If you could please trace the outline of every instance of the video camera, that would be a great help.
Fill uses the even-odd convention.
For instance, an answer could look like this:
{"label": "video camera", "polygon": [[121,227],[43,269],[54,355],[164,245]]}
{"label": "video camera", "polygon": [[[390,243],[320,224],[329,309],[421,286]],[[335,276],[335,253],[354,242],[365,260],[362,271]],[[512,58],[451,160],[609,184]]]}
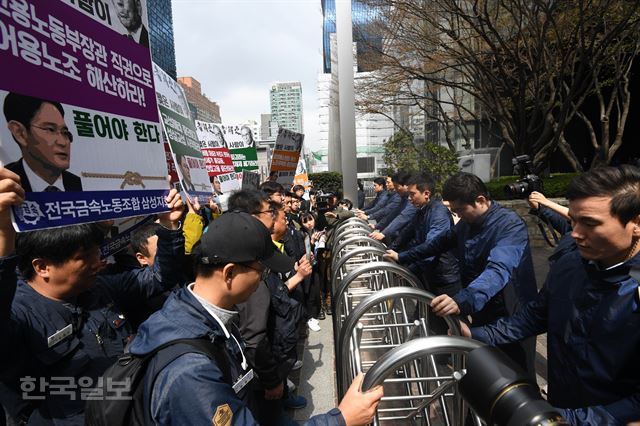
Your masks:
{"label": "video camera", "polygon": [[332,193],[318,193],[316,200],[316,207],[320,215],[331,210],[336,207],[331,205],[330,199],[336,196]]}
{"label": "video camera", "polygon": [[512,199],[515,198],[526,198],[534,191],[543,192],[543,181],[534,171],[532,161],[528,155],[521,155],[514,158],[512,161],[514,168],[514,173],[519,173],[520,179],[513,183],[505,186],[504,189],[506,196]]}

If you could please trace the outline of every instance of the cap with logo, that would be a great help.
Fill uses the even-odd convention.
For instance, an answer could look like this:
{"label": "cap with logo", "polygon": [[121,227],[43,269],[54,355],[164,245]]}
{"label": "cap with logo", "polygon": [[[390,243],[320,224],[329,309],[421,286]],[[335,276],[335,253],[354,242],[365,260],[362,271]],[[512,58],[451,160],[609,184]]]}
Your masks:
{"label": "cap with logo", "polygon": [[230,263],[250,263],[256,261],[276,272],[288,272],[294,268],[294,260],[278,251],[272,242],[269,230],[257,219],[247,213],[235,212],[227,212],[211,222],[206,233],[201,237],[201,252],[200,263],[215,265]]}

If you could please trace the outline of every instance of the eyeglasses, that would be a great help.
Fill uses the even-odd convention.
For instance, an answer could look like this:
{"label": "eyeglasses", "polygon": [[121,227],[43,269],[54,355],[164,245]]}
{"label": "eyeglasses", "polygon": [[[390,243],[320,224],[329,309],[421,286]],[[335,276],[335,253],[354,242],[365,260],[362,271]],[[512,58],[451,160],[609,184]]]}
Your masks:
{"label": "eyeglasses", "polygon": [[264,269],[260,270],[249,265],[244,263],[241,264],[241,265],[257,272],[260,274],[260,280],[262,281],[266,280],[267,276],[269,275],[271,271],[270,268],[266,267]]}
{"label": "eyeglasses", "polygon": [[274,218],[275,218],[277,214],[277,211],[274,209],[269,209],[262,211],[258,211],[258,212],[254,214],[260,215],[259,214],[269,213],[273,219]]}
{"label": "eyeglasses", "polygon": [[71,132],[67,129],[63,128],[58,128],[54,126],[47,126],[43,127],[31,124],[30,127],[34,127],[41,130],[45,131],[46,134],[50,136],[60,135],[65,138],[71,143],[73,142],[73,136]]}

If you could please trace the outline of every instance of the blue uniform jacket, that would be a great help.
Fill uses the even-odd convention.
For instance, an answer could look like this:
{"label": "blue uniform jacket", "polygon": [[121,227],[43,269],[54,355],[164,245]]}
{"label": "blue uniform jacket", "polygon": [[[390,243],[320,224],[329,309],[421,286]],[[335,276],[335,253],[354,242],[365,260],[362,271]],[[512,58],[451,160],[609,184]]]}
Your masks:
{"label": "blue uniform jacket", "polygon": [[[174,360],[157,375],[153,385],[148,377],[145,383],[146,400],[154,423],[160,425],[211,425],[213,417],[218,409],[227,405],[232,412],[231,425],[258,425],[249,408],[251,393],[251,384],[247,385],[237,394],[230,385],[223,381],[222,373],[216,362],[201,354],[187,353]],[[139,332],[130,347],[130,352],[139,355],[148,353],[163,344],[176,339],[205,337],[218,341],[225,346],[225,352],[228,358],[232,382],[245,372],[241,366],[242,356],[237,341],[242,344],[237,326],[231,325],[228,329],[230,336],[226,337],[220,325],[190,292],[187,288],[182,288],[171,295],[161,310],[157,312],[141,325]],[[344,426],[344,420],[341,413],[335,410],[327,414],[317,416],[309,420],[309,426]]]}
{"label": "blue uniform jacket", "polygon": [[[448,209],[440,200],[432,200],[419,210],[409,226],[405,228],[397,240],[398,244],[408,248],[398,253],[399,263],[406,265],[415,273],[419,275],[424,275],[428,283],[436,287],[445,287],[449,285],[459,285],[460,280],[458,263],[453,250],[437,255],[424,258],[420,253],[429,243],[433,239],[453,228],[453,221]],[[433,287],[430,291],[436,291]]]}
{"label": "blue uniform jacket", "polygon": [[418,211],[408,200],[408,197],[405,202],[402,210],[399,215],[395,216],[392,220],[382,231],[387,239],[392,242],[404,228],[413,220],[416,215]]}
{"label": "blue uniform jacket", "polygon": [[640,344],[640,313],[638,302],[638,271],[640,267],[640,254],[609,271],[602,271],[582,259],[576,249],[565,255],[552,265],[546,282],[537,297],[512,317],[501,319],[493,324],[471,330],[474,338],[490,344],[500,344],[547,332],[548,356],[548,398],[551,404],[562,409],[563,414],[574,425],[625,425],[630,421],[640,419],[640,366],[638,359]]}
{"label": "blue uniform jacket", "polygon": [[368,204],[362,210],[368,215],[376,211],[384,206],[387,201],[389,197],[389,193],[385,190],[382,190],[377,193],[375,198]]}
{"label": "blue uniform jacket", "polygon": [[393,214],[399,209],[401,201],[401,197],[396,191],[390,193],[386,202],[380,209],[368,215],[370,219],[380,222],[388,216]]}
{"label": "blue uniform jacket", "polygon": [[[0,400],[13,416],[33,410],[28,425],[84,425],[84,394],[90,387],[95,386],[97,378],[123,353],[132,331],[123,315],[126,307],[140,306],[149,298],[170,289],[180,278],[181,258],[184,254],[184,239],[181,232],[162,229],[158,231],[158,250],[153,268],[144,268],[111,275],[98,275],[95,285],[67,304],[41,296],[27,283],[16,278],[17,256],[0,259],[0,273],[2,277],[0,336],[1,345],[0,356],[0,376],[4,385],[0,393]],[[73,331],[59,342],[50,345],[47,339],[71,324]],[[46,399],[37,391],[44,382]],[[20,379],[27,377],[33,378],[30,385]]]}
{"label": "blue uniform jacket", "polygon": [[441,234],[416,253],[426,258],[456,248],[459,262],[462,289],[454,297],[463,315],[471,314],[475,324],[485,324],[503,316],[511,315],[521,306],[536,297],[537,290],[526,224],[515,212],[502,207],[493,200],[488,210],[476,223],[470,224],[461,220],[453,229]]}

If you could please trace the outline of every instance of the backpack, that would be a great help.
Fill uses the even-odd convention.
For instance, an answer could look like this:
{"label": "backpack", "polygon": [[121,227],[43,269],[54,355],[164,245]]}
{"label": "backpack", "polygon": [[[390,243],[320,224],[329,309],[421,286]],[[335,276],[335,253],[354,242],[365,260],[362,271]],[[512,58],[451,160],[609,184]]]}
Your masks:
{"label": "backpack", "polygon": [[[95,399],[88,399],[85,411],[85,426],[147,425],[150,421],[148,407],[145,407],[145,396],[144,391],[147,373],[152,374],[153,381],[163,368],[183,354],[190,353],[198,353],[203,354],[215,361],[222,373],[224,382],[232,385],[229,363],[224,353],[224,345],[216,344],[204,338],[197,339],[179,339],[168,342],[145,355],[139,356],[127,353],[119,357],[117,361],[105,371],[95,390]],[[147,371],[151,360],[157,356],[153,371]],[[123,383],[129,383],[128,387],[120,392]]]}

